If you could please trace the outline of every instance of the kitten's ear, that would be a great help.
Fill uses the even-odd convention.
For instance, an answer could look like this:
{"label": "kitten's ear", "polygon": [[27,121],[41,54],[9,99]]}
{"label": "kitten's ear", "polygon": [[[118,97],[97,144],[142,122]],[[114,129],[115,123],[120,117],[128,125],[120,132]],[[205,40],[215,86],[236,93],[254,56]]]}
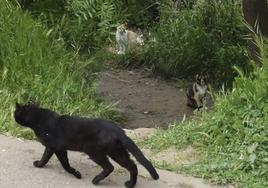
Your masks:
{"label": "kitten's ear", "polygon": [[196,80],[200,79],[199,78],[199,74],[196,74],[195,77]]}
{"label": "kitten's ear", "polygon": [[209,75],[207,74],[204,75],[204,80],[207,82],[209,78]]}

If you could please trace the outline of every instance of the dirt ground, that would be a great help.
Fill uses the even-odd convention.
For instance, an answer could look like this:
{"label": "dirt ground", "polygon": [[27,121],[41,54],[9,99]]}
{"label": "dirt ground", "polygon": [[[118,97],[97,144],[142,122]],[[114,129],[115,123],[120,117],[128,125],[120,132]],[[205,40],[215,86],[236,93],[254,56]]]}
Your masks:
{"label": "dirt ground", "polygon": [[111,70],[100,73],[98,82],[97,93],[104,98],[107,103],[117,103],[117,107],[126,115],[127,119],[126,125],[123,127],[132,128],[148,127],[152,128],[161,127],[166,128],[175,121],[181,121],[193,114],[193,110],[186,105],[186,95],[185,87],[179,88],[176,82],[162,80],[162,79],[153,77],[150,72],[143,70],[132,70],[130,71],[117,69],[115,70]]}

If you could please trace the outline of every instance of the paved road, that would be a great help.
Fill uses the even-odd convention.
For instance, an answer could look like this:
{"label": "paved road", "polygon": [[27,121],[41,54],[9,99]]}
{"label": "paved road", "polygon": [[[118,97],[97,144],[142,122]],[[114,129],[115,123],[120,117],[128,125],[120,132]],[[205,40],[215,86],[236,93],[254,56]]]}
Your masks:
{"label": "paved road", "polygon": [[[125,170],[117,166],[115,171],[100,184],[97,186],[92,185],[91,180],[101,169],[91,161],[83,154],[75,152],[69,152],[69,157],[71,165],[82,173],[82,178],[80,181],[64,171],[57,160],[54,156],[45,168],[40,169],[33,167],[32,162],[39,159],[41,156],[43,151],[43,147],[39,142],[21,140],[16,138],[4,136],[0,135],[0,188],[77,188],[123,188],[124,182],[128,179],[128,175]],[[157,181],[151,179],[147,172],[139,165],[139,176],[136,188],[212,188],[212,186],[206,185],[202,180],[190,177],[183,176],[162,170],[158,170],[161,179]]]}

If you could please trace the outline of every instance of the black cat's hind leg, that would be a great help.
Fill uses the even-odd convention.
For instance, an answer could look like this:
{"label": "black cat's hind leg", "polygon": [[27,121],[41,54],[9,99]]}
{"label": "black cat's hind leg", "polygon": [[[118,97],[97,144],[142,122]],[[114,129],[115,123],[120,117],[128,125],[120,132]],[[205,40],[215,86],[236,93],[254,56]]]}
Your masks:
{"label": "black cat's hind leg", "polygon": [[90,155],[90,157],[94,162],[102,167],[103,171],[93,178],[92,183],[95,184],[99,183],[102,180],[110,174],[114,169],[113,165],[112,165],[107,157],[108,156],[106,156],[102,154],[103,155],[93,155],[95,156]]}
{"label": "black cat's hind leg", "polygon": [[138,172],[136,164],[130,158],[130,156],[128,152],[123,148],[116,150],[109,154],[110,157],[121,166],[127,169],[130,173],[130,180],[124,183],[127,188],[131,188],[134,187],[137,181],[137,178]]}
{"label": "black cat's hind leg", "polygon": [[37,161],[34,161],[33,164],[35,167],[41,168],[45,166],[54,153],[53,150],[49,149],[51,148],[46,147],[42,157],[41,160]]}
{"label": "black cat's hind leg", "polygon": [[81,177],[82,177],[80,172],[70,166],[69,161],[67,155],[67,151],[63,150],[64,151],[56,151],[55,153],[61,164],[64,169],[68,172],[74,175],[76,178],[81,179]]}

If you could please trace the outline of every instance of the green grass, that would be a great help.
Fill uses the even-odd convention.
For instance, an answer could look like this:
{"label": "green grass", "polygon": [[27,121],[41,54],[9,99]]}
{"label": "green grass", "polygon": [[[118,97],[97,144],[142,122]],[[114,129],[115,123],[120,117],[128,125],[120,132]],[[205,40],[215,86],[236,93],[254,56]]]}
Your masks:
{"label": "green grass", "polygon": [[268,186],[268,128],[268,52],[267,42],[260,39],[258,43],[261,49],[262,55],[262,67],[256,67],[254,72],[248,77],[244,76],[242,71],[238,70],[240,76],[235,79],[234,85],[232,91],[227,92],[223,92],[216,97],[214,109],[212,112],[203,112],[193,120],[182,124],[178,123],[167,130],[160,130],[151,138],[144,142],[145,146],[155,150],[161,150],[173,146],[179,149],[191,144],[199,153],[201,158],[198,164],[187,166],[173,166],[168,168],[177,171],[182,171],[209,179],[215,182],[224,184],[229,183],[233,184],[239,187],[258,187],[263,188]]}
{"label": "green grass", "polygon": [[0,109],[0,132],[30,138],[34,138],[30,131],[22,129],[16,125],[13,118],[13,114],[15,102],[25,102],[34,101],[39,102],[42,106],[50,108],[61,113],[76,114],[84,115],[94,117],[103,117],[120,121],[120,115],[111,107],[104,105],[101,99],[95,95],[95,84],[94,77],[90,75],[92,70],[88,67],[93,67],[91,60],[85,61],[80,61],[80,57],[76,54],[65,50],[64,43],[61,38],[55,38],[52,34],[40,21],[32,19],[31,15],[22,11],[19,7],[15,7],[7,1],[0,1],[0,50],[0,80],[0,100],[1,104]]}
{"label": "green grass", "polygon": [[246,71],[251,69],[249,62],[247,47],[247,43],[245,39],[247,32],[246,28],[243,23],[241,8],[241,1],[236,1],[228,0],[224,1],[204,0],[197,0],[191,8],[185,8],[175,11],[173,6],[166,6],[162,5],[161,10],[161,17],[159,25],[155,27],[148,28],[152,35],[157,41],[146,41],[143,49],[134,55],[130,53],[126,55],[130,63],[137,64],[145,64],[154,67],[154,71],[167,78],[174,77],[182,78],[191,80],[195,75],[201,73],[209,75],[210,81],[214,86],[219,87],[224,83],[226,86],[230,87],[237,73],[233,68],[234,65],[239,67]]}
{"label": "green grass", "polygon": [[[12,5],[7,1],[1,0],[0,5],[0,89],[0,133],[9,134],[31,139],[35,138],[29,129],[23,129],[15,123],[13,116],[15,102],[24,102],[35,101],[40,102],[42,106],[50,108],[61,113],[76,114],[94,117],[102,117],[122,122],[122,116],[111,107],[103,104],[102,100],[95,95],[96,82],[94,80],[94,71],[102,70],[102,62],[111,60],[128,64],[136,61],[141,64],[147,62],[151,58],[147,55],[151,48],[146,46],[140,51],[134,51],[120,57],[109,54],[102,55],[102,51],[98,52],[91,58],[87,60],[83,59],[75,53],[65,49],[65,41],[58,32],[54,32],[37,19],[32,19],[31,15]],[[190,166],[175,166],[164,164],[157,164],[162,168],[194,174],[218,183],[230,183],[242,187],[267,187],[268,177],[268,128],[268,60],[266,43],[260,42],[263,66],[256,69],[249,77],[245,77],[241,71],[237,71],[241,75],[235,79],[233,90],[229,92],[224,92],[216,98],[214,111],[210,113],[202,112],[193,120],[182,124],[178,123],[166,130],[160,130],[154,136],[143,143],[146,147],[156,150],[161,150],[173,146],[179,149],[191,144],[200,154],[201,160],[197,164]],[[236,33],[234,42],[222,50],[220,43],[215,42],[219,48],[214,55],[222,67],[226,67],[226,59],[229,63],[227,73],[235,73],[229,68],[239,59],[238,65],[243,65],[245,58],[243,45],[240,49],[241,32],[240,26],[235,30],[221,31],[226,28],[227,21],[221,20],[221,14],[216,14],[219,16],[211,26],[219,24],[217,28],[226,35],[217,35],[218,30],[212,30],[216,33],[202,32],[209,28],[198,27],[198,30],[187,23],[190,20],[176,17],[177,21],[181,21],[184,25],[171,25],[173,19],[167,20],[159,31],[166,46],[170,42],[176,46],[187,45],[180,52],[182,59],[201,56],[192,52],[203,52],[205,46],[209,55],[211,46],[208,42],[211,37],[215,40],[214,33],[221,42],[223,36],[226,44],[230,38],[228,34]],[[175,70],[170,66],[160,61],[166,62],[165,57],[178,68],[183,61],[177,61],[178,57],[168,53],[163,56],[159,52],[159,61],[169,73],[168,69]],[[170,32],[166,32],[171,28],[177,29],[182,32],[177,37],[182,40],[174,40],[174,36],[169,36]],[[197,22],[206,21],[205,16],[211,13],[205,11]],[[193,33],[203,42],[201,46],[193,40]],[[224,14],[227,7],[223,7],[220,13]],[[161,46],[159,50],[165,53],[164,49],[170,50]],[[182,14],[187,18],[192,15],[188,13]],[[237,16],[233,24],[240,20]],[[182,38],[186,32],[188,39]],[[202,9],[203,3],[199,13],[207,9]],[[200,63],[195,57],[196,65]],[[226,19],[232,18],[232,13]],[[212,14],[215,10],[212,5]],[[81,37],[80,33],[74,33]],[[175,55],[179,51],[174,51]]]}

